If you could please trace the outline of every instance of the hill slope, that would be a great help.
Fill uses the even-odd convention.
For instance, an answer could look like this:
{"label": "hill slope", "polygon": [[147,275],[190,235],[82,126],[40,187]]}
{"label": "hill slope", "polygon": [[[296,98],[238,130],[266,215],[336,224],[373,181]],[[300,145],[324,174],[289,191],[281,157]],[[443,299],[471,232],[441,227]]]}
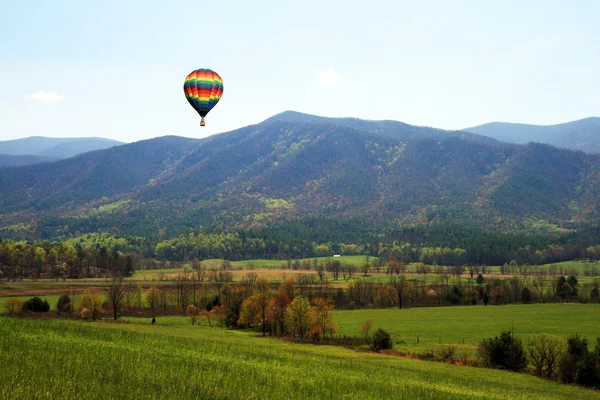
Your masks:
{"label": "hill slope", "polygon": [[35,164],[40,163],[59,160],[55,157],[46,156],[34,155],[16,155],[0,154],[0,167],[7,166],[15,166]]}
{"label": "hill slope", "polygon": [[15,155],[33,155],[57,158],[66,158],[90,151],[105,149],[116,146],[122,145],[124,143],[115,140],[100,138],[60,138],[38,137],[30,137],[26,138],[4,141],[0,141],[0,154]]}
{"label": "hill slope", "polygon": [[529,219],[543,219],[556,223],[568,221],[599,221],[600,215],[600,156],[564,150],[541,144],[514,145],[493,141],[467,140],[463,137],[444,134],[437,136],[373,131],[378,122],[367,121],[363,131],[329,121],[323,122],[317,117],[309,122],[290,122],[277,117],[258,124],[200,140],[171,137],[159,138],[94,152],[49,164],[0,169],[0,233],[28,237],[50,237],[101,230],[152,236],[167,237],[192,229],[211,226],[220,229],[268,226],[274,222],[312,217],[318,220],[359,218],[367,225],[381,228],[403,224],[425,224],[433,222],[475,223],[489,229],[521,226]]}
{"label": "hill slope", "polygon": [[[101,323],[86,324],[75,322],[45,321],[0,317],[0,331],[5,347],[12,350],[0,353],[0,397],[8,399],[44,398],[39,393],[51,393],[45,398],[71,398],[75,392],[78,399],[97,399],[100,392],[103,399],[146,399],[151,398],[174,399],[206,398],[225,399],[338,399],[478,399],[597,399],[597,391],[547,381],[529,375],[489,369],[475,368],[385,356],[338,347],[292,344],[281,340],[258,338],[250,332],[202,326],[156,326],[139,323]],[[61,368],[48,368],[48,353]],[[37,376],[25,385],[16,383],[25,376]]]}
{"label": "hill slope", "polygon": [[513,143],[521,143],[536,142],[549,144],[558,147],[594,153],[600,152],[600,118],[596,118],[592,117],[576,121],[555,125],[546,126],[496,122],[486,124],[474,127],[463,129],[466,131]]}

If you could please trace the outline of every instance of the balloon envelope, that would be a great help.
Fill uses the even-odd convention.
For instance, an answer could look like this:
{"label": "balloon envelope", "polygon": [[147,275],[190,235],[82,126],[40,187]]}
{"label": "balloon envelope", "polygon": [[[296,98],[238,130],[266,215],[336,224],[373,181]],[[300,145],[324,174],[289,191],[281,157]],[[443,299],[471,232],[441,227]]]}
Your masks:
{"label": "balloon envelope", "polygon": [[190,104],[199,114],[203,119],[218,102],[222,96],[224,87],[222,78],[215,72],[209,69],[199,69],[190,73],[186,78],[184,84],[184,92],[187,99]]}

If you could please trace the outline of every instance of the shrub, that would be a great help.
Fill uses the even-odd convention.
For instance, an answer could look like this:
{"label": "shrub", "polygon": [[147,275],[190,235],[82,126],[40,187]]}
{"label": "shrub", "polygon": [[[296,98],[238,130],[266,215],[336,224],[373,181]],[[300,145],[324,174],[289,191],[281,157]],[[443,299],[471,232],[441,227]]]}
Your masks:
{"label": "shrub", "polygon": [[586,386],[595,387],[600,387],[600,369],[597,362],[596,357],[594,357],[593,353],[588,353],[577,365],[576,373],[575,378],[575,383]]}
{"label": "shrub", "polygon": [[11,298],[6,301],[5,306],[7,313],[10,316],[18,315],[20,313],[21,309],[22,306],[20,301],[19,300],[15,298]]}
{"label": "shrub", "polygon": [[82,320],[88,321],[92,320],[92,312],[87,308],[82,308],[79,313]]}
{"label": "shrub", "polygon": [[391,336],[389,332],[379,327],[374,333],[371,342],[372,342],[371,347],[375,352],[379,352],[379,351],[388,349],[392,349],[393,346]]}
{"label": "shrub", "polygon": [[71,312],[73,307],[70,296],[66,295],[62,295],[59,299],[56,307],[59,312]]}
{"label": "shrub", "polygon": [[454,362],[456,358],[456,354],[457,348],[454,346],[441,346],[436,349],[436,358],[440,360],[441,361],[447,361]]}
{"label": "shrub", "polygon": [[38,297],[34,297],[30,299],[25,303],[28,311],[35,312],[47,312],[50,310],[50,306],[48,302]]}
{"label": "shrub", "polygon": [[600,350],[600,340],[597,344],[594,352],[589,351],[587,339],[574,335],[567,340],[567,352],[560,362],[560,376],[562,381],[566,383],[575,383],[586,386],[595,387],[600,387],[600,360],[597,355]]}
{"label": "shrub", "polygon": [[567,338],[567,350],[559,362],[559,372],[561,381],[565,383],[572,383],[576,381],[578,365],[587,355],[589,351],[587,339],[579,337],[578,334]]}
{"label": "shrub", "polygon": [[193,325],[197,322],[199,318],[199,314],[198,310],[193,304],[189,304],[186,310],[186,314],[190,319],[191,324]]}
{"label": "shrub", "polygon": [[[77,311],[82,319],[89,319],[96,320],[100,315],[104,313],[104,309],[102,307],[102,303],[100,298],[96,295],[92,293],[85,293],[82,297],[77,307]],[[90,313],[89,318],[84,316],[83,310],[88,310],[86,311]]]}
{"label": "shrub", "polygon": [[516,372],[523,371],[527,365],[527,358],[521,340],[513,337],[511,331],[503,331],[499,337],[484,339],[478,349],[478,357],[480,361],[484,366],[494,368],[505,369]]}

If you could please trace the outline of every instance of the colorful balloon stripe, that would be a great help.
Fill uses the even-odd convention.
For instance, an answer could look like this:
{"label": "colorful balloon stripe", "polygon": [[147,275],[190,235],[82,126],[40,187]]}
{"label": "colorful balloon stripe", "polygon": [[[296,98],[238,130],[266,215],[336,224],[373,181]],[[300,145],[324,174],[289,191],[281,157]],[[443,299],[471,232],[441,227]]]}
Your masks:
{"label": "colorful balloon stripe", "polygon": [[190,73],[186,78],[184,82],[184,92],[187,99],[190,104],[199,114],[203,118],[207,115],[210,110],[216,105],[222,96],[224,88],[222,78],[215,72],[209,69],[199,69]]}

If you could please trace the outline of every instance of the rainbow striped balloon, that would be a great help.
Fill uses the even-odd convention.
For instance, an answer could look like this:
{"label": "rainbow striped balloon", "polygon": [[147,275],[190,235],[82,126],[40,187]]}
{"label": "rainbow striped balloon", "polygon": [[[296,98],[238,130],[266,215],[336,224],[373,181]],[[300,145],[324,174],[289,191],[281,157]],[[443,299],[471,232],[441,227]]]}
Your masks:
{"label": "rainbow striped balloon", "polygon": [[218,102],[222,96],[224,87],[222,78],[215,72],[209,69],[199,69],[190,73],[186,78],[184,84],[184,92],[187,99],[191,106],[198,112],[201,117],[201,126],[205,126],[204,118]]}

